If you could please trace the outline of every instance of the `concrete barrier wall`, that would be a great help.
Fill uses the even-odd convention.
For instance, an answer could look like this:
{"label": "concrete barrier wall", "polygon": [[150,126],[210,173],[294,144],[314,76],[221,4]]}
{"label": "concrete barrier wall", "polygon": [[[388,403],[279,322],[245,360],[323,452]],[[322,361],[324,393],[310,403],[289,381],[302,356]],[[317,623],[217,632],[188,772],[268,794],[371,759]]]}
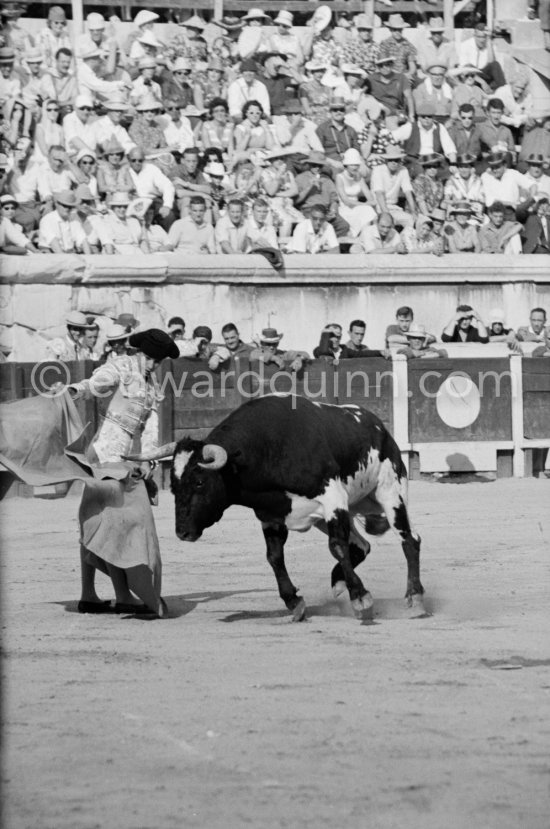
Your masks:
{"label": "concrete barrier wall", "polygon": [[451,255],[440,258],[429,255],[389,256],[344,255],[285,256],[285,270],[277,274],[262,256],[184,256],[176,253],[132,257],[60,255],[14,257],[0,255],[0,344],[11,351],[10,360],[31,361],[47,357],[47,340],[64,333],[64,314],[73,309],[93,311],[103,329],[108,318],[130,310],[146,326],[163,327],[171,315],[178,314],[185,318],[189,331],[198,324],[209,324],[218,340],[221,326],[230,320],[237,324],[244,340],[250,341],[269,322],[284,332],[283,347],[312,350],[318,342],[321,330],[327,322],[339,322],[346,328],[354,317],[367,321],[366,341],[371,348],[383,347],[386,326],[394,321],[396,308],[404,304],[414,307],[416,320],[439,337],[458,303],[469,302],[485,317],[493,307],[503,307],[509,326],[526,324],[532,306],[550,307],[550,270],[545,256]]}

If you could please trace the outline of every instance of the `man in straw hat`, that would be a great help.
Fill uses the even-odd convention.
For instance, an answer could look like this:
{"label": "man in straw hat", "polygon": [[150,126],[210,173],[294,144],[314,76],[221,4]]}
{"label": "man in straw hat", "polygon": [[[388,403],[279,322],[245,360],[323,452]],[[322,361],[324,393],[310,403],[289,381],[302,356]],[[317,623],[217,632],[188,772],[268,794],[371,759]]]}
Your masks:
{"label": "man in straw hat", "polygon": [[66,190],[54,194],[55,208],[52,212],[46,213],[39,222],[39,247],[50,252],[59,254],[66,253],[78,253],[91,254],[91,248],[81,224],[74,213],[77,203],[74,192]]}
{"label": "man in straw hat", "polygon": [[93,132],[96,144],[99,148],[104,149],[105,145],[115,140],[121,145],[123,152],[128,152],[134,144],[127,131],[121,124],[122,119],[128,111],[129,107],[126,99],[119,95],[114,95],[109,100],[105,101],[103,105],[106,110],[106,114],[95,121],[91,128]]}
{"label": "man in straw hat", "polygon": [[249,358],[251,362],[258,362],[268,365],[275,365],[280,369],[293,372],[300,371],[304,364],[312,358],[304,351],[289,350],[285,351],[277,347],[284,335],[278,332],[276,328],[268,327],[261,330],[261,334],[256,339],[257,347],[250,352]]}
{"label": "man in straw hat", "polygon": [[351,148],[359,150],[357,131],[345,123],[346,109],[346,103],[343,98],[335,97],[330,104],[330,119],[319,125],[317,129],[317,134],[323,146],[323,150],[328,162],[338,170],[343,168],[342,161],[345,151]]}
{"label": "man in straw hat", "polygon": [[436,121],[443,123],[448,122],[453,103],[453,91],[451,87],[446,81],[447,67],[439,61],[432,61],[426,66],[426,78],[413,89],[413,98],[417,114],[424,104],[431,104],[434,108],[434,117]]}
{"label": "man in straw hat", "polygon": [[454,43],[451,42],[444,37],[445,27],[443,18],[439,16],[434,16],[429,21],[428,25],[427,36],[421,43],[418,48],[418,62],[421,69],[425,74],[428,70],[428,67],[435,65],[441,65],[447,70],[451,69],[457,65],[458,61],[458,57]]}
{"label": "man in straw hat", "polygon": [[452,204],[449,211],[452,220],[445,225],[445,235],[448,251],[451,253],[461,253],[465,252],[478,253],[481,251],[481,247],[476,226],[470,223],[472,213],[472,209],[468,201],[457,201]]}
{"label": "man in straw hat", "polygon": [[374,25],[368,14],[361,13],[354,16],[353,21],[354,30],[354,35],[347,39],[343,45],[343,58],[344,62],[353,64],[363,69],[369,75],[375,71],[375,62],[379,55],[379,46],[373,41],[373,31]]}
{"label": "man in straw hat", "polygon": [[280,10],[273,23],[277,30],[269,37],[268,48],[272,51],[279,52],[287,57],[289,65],[296,70],[303,65],[305,58],[299,35],[294,29],[294,22],[292,12],[285,10]]}
{"label": "man in straw hat", "polygon": [[390,31],[390,36],[380,44],[380,57],[392,57],[394,61],[393,67],[395,72],[407,74],[411,78],[415,76],[417,67],[417,49],[404,37],[403,30],[407,25],[401,14],[391,14],[385,25]]}
{"label": "man in straw hat", "polygon": [[109,76],[115,71],[117,58],[117,45],[116,38],[106,32],[106,22],[102,14],[95,12],[90,12],[86,18],[86,26],[87,32],[77,37],[76,42],[76,55],[79,60],[82,53],[94,47],[99,49],[104,66],[104,73]]}
{"label": "man in straw hat", "polygon": [[408,359],[420,359],[447,358],[449,353],[444,349],[438,349],[428,344],[429,339],[434,339],[433,336],[427,333],[424,326],[413,322],[405,335],[407,339],[408,343],[404,348],[400,348],[396,353],[403,355]]}
{"label": "man in straw hat", "polygon": [[115,192],[109,198],[108,202],[110,213],[106,216],[104,221],[105,231],[109,238],[105,243],[104,248],[105,253],[117,253],[127,255],[133,255],[140,252],[149,253],[150,249],[146,239],[144,228],[137,218],[127,215],[130,199],[127,192]]}
{"label": "man in straw hat", "polygon": [[63,118],[63,130],[65,139],[65,143],[69,153],[73,158],[81,149],[90,150],[95,154],[97,143],[95,132],[91,127],[95,120],[94,111],[94,104],[91,95],[84,93],[76,96],[74,103],[74,109]]}
{"label": "man in straw hat", "polygon": [[87,317],[82,312],[74,310],[69,312],[65,318],[65,322],[67,330],[65,336],[54,339],[48,342],[47,347],[48,352],[57,360],[68,361],[82,360],[87,359],[86,353],[86,349],[83,344],[84,333],[88,329],[89,325]]}
{"label": "man in straw hat", "polygon": [[[379,212],[390,213],[396,224],[402,227],[408,227],[413,225],[417,214],[417,210],[409,172],[403,164],[404,154],[401,148],[389,145],[383,154],[385,163],[373,168],[371,180],[371,190],[378,204]],[[403,196],[408,206],[408,213],[397,202]]]}
{"label": "man in straw hat", "polygon": [[87,92],[91,97],[96,96],[105,101],[109,100],[112,96],[120,96],[124,93],[127,83],[123,80],[105,80],[102,74],[102,52],[96,45],[91,43],[84,47],[80,53],[80,60],[77,65],[77,71],[76,75],[79,89],[81,93]]}

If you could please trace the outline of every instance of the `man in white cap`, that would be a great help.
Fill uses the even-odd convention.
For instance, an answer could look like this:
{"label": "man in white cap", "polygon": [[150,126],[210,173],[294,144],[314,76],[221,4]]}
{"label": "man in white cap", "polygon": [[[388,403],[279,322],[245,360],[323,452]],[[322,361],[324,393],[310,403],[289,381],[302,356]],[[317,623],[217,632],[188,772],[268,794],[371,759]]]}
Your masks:
{"label": "man in white cap", "polygon": [[94,130],[90,126],[95,121],[94,106],[93,101],[90,95],[85,93],[77,95],[74,101],[74,110],[66,115],[63,120],[63,129],[66,145],[69,155],[74,157],[82,149],[87,149],[91,150],[95,153],[97,146],[97,142]]}
{"label": "man in white cap", "polygon": [[131,63],[134,64],[147,54],[146,50],[143,45],[138,42],[146,33],[153,34],[155,22],[159,20],[159,15],[152,11],[145,9],[141,9],[137,14],[133,21],[136,27],[130,34],[125,45],[125,52],[129,57]]}
{"label": "man in white cap", "polygon": [[269,39],[268,46],[269,51],[278,52],[285,55],[290,65],[296,69],[304,64],[305,58],[298,33],[293,28],[294,24],[292,11],[280,10],[273,23],[277,28]]}
{"label": "man in white cap", "polygon": [[86,354],[86,350],[82,342],[84,334],[88,327],[88,319],[81,311],[72,311],[67,314],[65,320],[67,328],[66,336],[53,339],[47,345],[47,350],[52,354],[54,359],[61,360],[65,362],[70,361],[87,359]]}
{"label": "man in white cap", "polygon": [[104,69],[103,74],[110,76],[115,70],[117,58],[117,43],[115,38],[106,34],[106,23],[102,14],[96,12],[92,12],[87,15],[86,22],[87,32],[77,37],[76,42],[76,56],[78,61],[83,52],[87,52],[95,48],[100,51]]}
{"label": "man in white cap", "polygon": [[82,93],[87,92],[93,96],[99,97],[103,100],[108,100],[114,96],[119,96],[123,94],[126,86],[126,82],[122,80],[109,81],[102,78],[100,72],[102,62],[101,55],[101,51],[94,45],[90,45],[80,52],[80,57],[81,61],[77,67],[77,76],[79,88]]}
{"label": "man in white cap", "polygon": [[39,247],[52,253],[60,254],[65,253],[78,253],[91,254],[91,248],[80,222],[73,212],[77,204],[76,198],[73,191],[63,191],[55,195],[55,210],[44,215],[39,224]]}
{"label": "man in white cap", "polygon": [[127,131],[121,124],[122,117],[125,115],[129,108],[125,99],[120,95],[113,95],[109,100],[105,101],[104,106],[106,110],[106,114],[95,121],[92,127],[97,147],[102,148],[109,142],[115,140],[119,143],[126,153],[136,144],[130,137]]}
{"label": "man in white cap", "polygon": [[390,31],[390,37],[383,41],[380,45],[380,58],[392,57],[394,61],[393,68],[396,73],[404,73],[410,77],[414,77],[416,73],[417,63],[417,49],[404,37],[403,30],[407,26],[401,14],[391,14],[385,25]]}

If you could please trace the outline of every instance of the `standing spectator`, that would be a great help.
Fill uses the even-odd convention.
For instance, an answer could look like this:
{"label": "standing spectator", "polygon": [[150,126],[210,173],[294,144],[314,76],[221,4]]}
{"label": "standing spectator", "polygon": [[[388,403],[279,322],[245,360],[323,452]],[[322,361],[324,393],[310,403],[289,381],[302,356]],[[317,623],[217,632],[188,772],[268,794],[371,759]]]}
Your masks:
{"label": "standing spectator", "polygon": [[205,219],[207,207],[205,198],[200,195],[190,196],[189,205],[189,213],[173,223],[169,230],[168,237],[168,243],[172,250],[181,250],[199,254],[212,254],[216,252],[216,245],[214,231],[211,223]]}
{"label": "standing spectator", "polygon": [[94,107],[92,99],[88,94],[79,94],[74,101],[74,110],[63,117],[63,127],[64,141],[68,154],[74,158],[82,149],[96,151],[97,142],[95,134],[92,128]]}
{"label": "standing spectator", "polygon": [[130,200],[126,192],[115,192],[110,196],[108,203],[110,211],[104,219],[104,227],[106,240],[104,246],[104,252],[110,254],[115,253],[127,255],[133,255],[141,253],[150,253],[143,229],[138,219],[127,215]]}
{"label": "standing spectator", "polygon": [[449,253],[461,253],[465,252],[476,253],[481,252],[481,247],[476,227],[469,223],[472,215],[472,209],[468,201],[463,202],[457,201],[450,207],[450,215],[453,220],[446,224],[444,232]]}
{"label": "standing spectator", "polygon": [[443,342],[474,342],[486,344],[489,340],[487,329],[478,313],[468,304],[459,304],[455,313],[443,330],[441,338]]}
{"label": "standing spectator", "polygon": [[244,203],[239,199],[232,199],[228,202],[226,215],[219,219],[215,228],[216,245],[219,253],[232,254],[242,253],[246,252],[248,244],[246,223],[244,217]]}
{"label": "standing spectator", "polygon": [[121,120],[123,116],[128,110],[128,105],[120,96],[113,95],[111,99],[105,102],[103,106],[107,111],[105,116],[100,117],[92,124],[91,128],[97,146],[106,156],[105,149],[106,145],[114,140],[121,145],[123,152],[127,152],[135,145],[127,131],[121,124]]}
{"label": "standing spectator", "polygon": [[400,14],[391,14],[385,25],[390,31],[390,37],[383,41],[380,45],[379,53],[381,58],[392,57],[394,62],[394,72],[408,74],[411,78],[416,74],[417,62],[417,49],[404,37],[403,30],[407,25]]}
{"label": "standing spectator", "polygon": [[45,74],[42,80],[42,96],[58,102],[63,116],[72,110],[74,100],[79,90],[79,85],[73,71],[73,52],[68,48],[62,47],[55,54],[55,63]]}
{"label": "standing spectator", "polygon": [[289,246],[289,253],[339,253],[339,244],[334,230],[327,220],[327,210],[323,204],[316,204],[311,207],[308,219],[298,223],[295,228]]}
{"label": "standing spectator", "polygon": [[377,222],[364,228],[360,234],[355,244],[350,251],[351,253],[362,252],[369,254],[384,254],[407,253],[400,236],[394,226],[394,220],[392,214],[382,210],[379,216]]}
{"label": "standing spectator", "polygon": [[541,307],[536,307],[531,310],[529,320],[529,326],[519,326],[517,333],[517,339],[521,342],[531,342],[544,343],[547,336],[550,333],[546,325],[547,317],[545,309]]}
{"label": "standing spectator", "polygon": [[39,226],[39,247],[53,253],[78,253],[91,254],[91,248],[80,222],[72,213],[77,204],[75,194],[71,191],[65,190],[55,195],[55,209],[42,217]]}
{"label": "standing spectator", "polygon": [[515,218],[515,209],[519,203],[536,194],[537,184],[532,184],[528,178],[517,170],[508,168],[505,153],[492,153],[487,160],[490,168],[481,175],[481,180],[485,197],[485,203],[488,209],[495,201],[504,204],[506,208],[506,217],[510,219]]}
{"label": "standing spectator", "polygon": [[436,349],[428,343],[434,340],[433,336],[427,333],[424,326],[413,323],[405,335],[407,340],[407,344],[404,348],[400,348],[396,353],[403,355],[408,359],[447,358],[448,354],[445,349]]}
{"label": "standing spectator", "polygon": [[116,192],[133,192],[135,188],[130,172],[129,166],[124,159],[124,149],[117,139],[114,138],[103,145],[104,156],[97,170],[97,185],[100,198],[105,198]]}
{"label": "standing spectator", "polygon": [[[378,203],[379,212],[389,212],[396,223],[404,227],[412,226],[417,212],[409,172],[403,165],[404,153],[400,148],[389,146],[384,155],[385,164],[377,166],[373,169],[371,179],[371,189]],[[410,212],[407,212],[399,206],[398,200],[402,195],[405,199]]]}
{"label": "standing spectator", "polygon": [[520,222],[506,220],[507,207],[501,202],[495,201],[488,207],[489,223],[481,227],[478,235],[481,253],[494,253],[517,254],[522,253],[520,234],[523,228]]}
{"label": "standing spectator", "polygon": [[71,42],[66,30],[66,16],[62,6],[53,6],[49,9],[46,27],[41,29],[36,37],[36,45],[42,53],[44,66],[47,70],[53,69],[60,49],[64,49],[70,51]]}
{"label": "standing spectator", "polygon": [[175,188],[172,183],[157,166],[151,163],[146,163],[143,149],[135,147],[128,153],[129,173],[133,184],[132,190],[136,192],[138,197],[151,200],[155,209],[155,215],[160,216],[160,223],[166,231],[175,219],[172,209],[174,204]]}
{"label": "standing spectator", "polygon": [[357,133],[354,129],[345,124],[346,106],[345,101],[341,98],[335,98],[330,104],[331,119],[317,126],[317,134],[322,144],[326,157],[338,171],[342,169],[342,161],[345,151],[351,148],[359,149]]}
{"label": "standing spectator", "polygon": [[443,199],[444,191],[443,185],[439,177],[443,157],[440,154],[434,153],[419,157],[419,164],[423,171],[416,178],[413,183],[413,190],[419,212],[429,217],[433,209],[438,208],[441,204]]}
{"label": "standing spectator", "polygon": [[475,172],[474,164],[476,160],[472,154],[457,155],[456,170],[446,182],[444,190],[445,205],[450,208],[457,202],[468,202],[477,220],[481,219],[485,203],[485,195],[481,179]]}
{"label": "standing spectator", "polygon": [[67,330],[65,337],[56,338],[50,341],[47,346],[47,350],[51,353],[54,359],[66,362],[70,361],[87,359],[86,350],[83,346],[82,342],[84,334],[88,327],[88,321],[86,317],[82,312],[76,311],[71,311],[65,319]]}
{"label": "standing spectator", "polygon": [[342,160],[344,168],[343,172],[337,173],[335,177],[335,183],[340,202],[339,213],[350,226],[351,235],[358,236],[364,227],[372,223],[376,218],[376,214],[372,206],[374,199],[361,173],[362,159],[358,150],[351,148],[344,153]]}
{"label": "standing spectator", "polygon": [[536,205],[536,212],[528,216],[523,233],[523,253],[546,254],[550,254],[550,208],[548,196],[544,195],[537,198]]}
{"label": "standing spectator", "polygon": [[467,154],[473,156],[475,162],[481,152],[481,133],[478,125],[474,124],[475,116],[474,107],[469,103],[464,103],[459,108],[457,114],[458,118],[452,122],[448,129],[448,134],[455,145],[458,156]]}
{"label": "standing spectator", "polygon": [[256,78],[257,68],[256,62],[250,59],[242,60],[240,69],[241,75],[229,85],[227,96],[230,116],[237,122],[242,119],[243,107],[249,101],[254,101],[259,103],[264,113],[268,116],[271,114],[269,96],[266,86]]}

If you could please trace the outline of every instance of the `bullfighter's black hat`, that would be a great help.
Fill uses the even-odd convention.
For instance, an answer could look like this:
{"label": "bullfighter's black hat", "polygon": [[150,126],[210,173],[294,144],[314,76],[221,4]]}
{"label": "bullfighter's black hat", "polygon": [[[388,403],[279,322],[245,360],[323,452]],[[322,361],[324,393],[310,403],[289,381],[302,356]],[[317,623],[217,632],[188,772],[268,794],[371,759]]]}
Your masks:
{"label": "bullfighter's black hat", "polygon": [[172,359],[177,359],[180,355],[179,350],[176,344],[168,334],[159,329],[152,328],[141,332],[137,332],[131,335],[128,341],[130,345],[152,359],[160,361],[168,357]]}

